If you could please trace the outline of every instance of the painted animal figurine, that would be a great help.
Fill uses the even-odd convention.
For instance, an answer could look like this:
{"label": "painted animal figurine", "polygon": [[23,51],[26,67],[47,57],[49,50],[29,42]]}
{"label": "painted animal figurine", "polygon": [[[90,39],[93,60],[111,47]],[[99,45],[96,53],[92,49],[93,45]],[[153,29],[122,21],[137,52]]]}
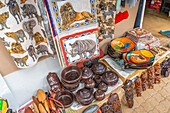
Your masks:
{"label": "painted animal figurine", "polygon": [[70,53],[67,51],[66,52],[72,56],[70,57],[75,57],[77,55],[81,56],[80,57],[80,59],[87,57],[87,52],[91,53],[90,54],[89,56],[95,55],[94,54],[94,53],[96,50],[96,45],[95,41],[88,39],[84,40],[77,40],[73,43],[71,44],[70,42],[69,46],[70,45],[72,49]]}
{"label": "painted animal figurine", "polygon": [[159,63],[158,63],[154,66],[155,70],[155,77],[154,82],[156,85],[157,80],[158,82],[159,83],[160,83],[161,75],[161,67]]}
{"label": "painted animal figurine", "polygon": [[34,37],[33,35],[36,45],[37,45],[43,42],[47,43],[47,40],[44,38],[42,36],[39,32],[34,33]]}
{"label": "painted animal figurine", "polygon": [[125,82],[124,86],[123,87],[125,91],[125,94],[127,102],[129,108],[132,108],[134,103],[133,97],[134,99],[133,89],[133,85],[132,87],[133,83],[132,80],[127,79]]}
{"label": "painted animal figurine", "polygon": [[151,87],[153,90],[154,86],[154,82],[155,74],[154,76],[155,72],[154,66],[152,66],[147,70],[148,72],[148,86],[149,90]]}
{"label": "painted animal figurine", "polygon": [[113,11],[107,12],[103,11],[104,19],[105,21],[107,16],[112,16],[113,19],[114,17],[114,12]]}
{"label": "painted animal figurine", "polygon": [[47,46],[43,45],[39,45],[36,47],[38,56],[41,52],[41,54],[46,54],[50,55],[50,54],[48,50]]}
{"label": "painted animal figurine", "polygon": [[33,40],[33,29],[36,25],[36,21],[34,20],[28,20],[30,21],[23,22],[23,27],[24,31],[26,31],[29,35],[29,39]]}
{"label": "painted animal figurine", "polygon": [[26,62],[28,59],[28,55],[24,56],[26,57],[20,58],[15,58],[13,57],[14,60],[19,67],[20,64],[21,67],[28,66],[26,63]]}
{"label": "painted animal figurine", "polygon": [[[37,11],[35,7],[33,4],[24,4],[23,7],[20,8],[23,10],[23,14],[22,14],[25,19],[27,15],[29,19],[32,18],[35,16],[37,18],[38,17]],[[33,16],[33,15],[35,15]]]}
{"label": "painted animal figurine", "polygon": [[75,21],[79,21],[85,19],[87,19],[84,21],[87,21],[91,19],[92,19],[92,15],[88,12],[85,11],[81,12],[76,12],[73,7],[71,3],[69,2],[67,2],[61,6],[60,11],[62,22],[62,27],[69,27],[70,25],[71,24],[75,22]]}
{"label": "painted animal figurine", "polygon": [[[9,5],[9,10],[10,12],[13,16],[17,22],[18,25],[20,20],[21,23],[22,19],[19,6],[17,2],[15,1],[17,0],[9,0],[9,2],[5,4],[7,4],[8,7]],[[17,20],[19,19],[19,21]],[[7,0],[5,0],[5,1],[6,1]],[[18,19],[17,18],[18,16]]]}
{"label": "painted animal figurine", "polygon": [[137,76],[135,81],[135,85],[136,89],[137,97],[140,96],[141,96],[142,90],[142,85],[141,78]]}
{"label": "painted animal figurine", "polygon": [[35,61],[37,58],[34,46],[32,45],[30,45],[28,49],[27,48],[28,53],[32,58],[34,62],[35,62]]}
{"label": "painted animal figurine", "polygon": [[118,94],[116,93],[111,93],[108,99],[108,104],[114,105],[113,106],[114,113],[122,113],[121,105]]}
{"label": "painted animal figurine", "polygon": [[21,29],[15,32],[8,32],[4,33],[6,36],[11,38],[15,40],[16,40],[16,42],[20,41],[18,42],[24,42],[24,38],[26,38],[27,40],[27,38],[23,30]]}
{"label": "painted animal figurine", "polygon": [[144,71],[141,76],[142,86],[142,90],[145,91],[147,87],[147,86],[146,73]]}
{"label": "painted animal figurine", "polygon": [[1,39],[5,46],[10,47],[10,42],[5,41],[5,40],[4,36],[2,39],[0,36],[0,40]]}
{"label": "painted animal figurine", "polygon": [[19,42],[13,42],[11,45],[11,49],[8,49],[8,52],[12,53],[21,54],[25,53],[25,51],[22,46]]}
{"label": "painted animal figurine", "polygon": [[7,28],[6,22],[9,17],[9,12],[5,12],[1,14],[0,15],[0,25],[2,26],[0,30],[3,30],[4,28],[4,27],[8,29],[10,28],[8,26]]}

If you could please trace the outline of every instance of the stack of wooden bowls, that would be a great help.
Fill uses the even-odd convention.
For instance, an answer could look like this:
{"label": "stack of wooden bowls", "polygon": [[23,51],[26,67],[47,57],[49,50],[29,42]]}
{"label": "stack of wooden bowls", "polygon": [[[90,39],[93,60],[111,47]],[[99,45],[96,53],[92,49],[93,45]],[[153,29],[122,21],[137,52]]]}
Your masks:
{"label": "stack of wooden bowls", "polygon": [[69,66],[71,67],[67,67],[62,71],[61,76],[61,81],[63,88],[71,91],[75,91],[79,86],[80,80],[81,80],[82,72],[80,68],[76,66]]}

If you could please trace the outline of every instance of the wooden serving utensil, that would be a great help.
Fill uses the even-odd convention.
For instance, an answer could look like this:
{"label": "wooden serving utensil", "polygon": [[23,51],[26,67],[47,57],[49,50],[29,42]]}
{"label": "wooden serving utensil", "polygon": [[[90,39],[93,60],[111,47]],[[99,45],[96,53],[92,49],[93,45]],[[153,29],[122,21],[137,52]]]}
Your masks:
{"label": "wooden serving utensil", "polygon": [[51,100],[49,100],[52,108],[50,109],[53,109],[56,113],[57,109],[56,106],[55,106],[53,101]]}
{"label": "wooden serving utensil", "polygon": [[40,102],[38,106],[40,113],[47,113],[47,112],[44,107]]}
{"label": "wooden serving utensil", "polygon": [[50,113],[49,105],[47,100],[45,100],[44,104],[43,104],[47,112]]}
{"label": "wooden serving utensil", "polygon": [[46,95],[44,91],[42,89],[38,89],[40,90],[37,90],[37,94],[38,100],[39,102],[44,103],[46,99]]}
{"label": "wooden serving utensil", "polygon": [[39,113],[39,111],[38,107],[39,103],[38,99],[34,96],[32,96],[33,102],[34,102],[33,105],[36,113]]}

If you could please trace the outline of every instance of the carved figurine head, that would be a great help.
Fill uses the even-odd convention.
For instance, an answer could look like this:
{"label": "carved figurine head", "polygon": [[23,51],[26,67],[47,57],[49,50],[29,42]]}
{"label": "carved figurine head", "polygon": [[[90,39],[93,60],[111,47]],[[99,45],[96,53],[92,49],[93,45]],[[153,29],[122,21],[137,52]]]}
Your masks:
{"label": "carved figurine head", "polygon": [[148,70],[147,69],[148,73],[153,73],[155,71],[154,66],[151,66]]}
{"label": "carved figurine head", "polygon": [[141,78],[137,76],[135,81],[135,85],[136,87],[141,86]]}
{"label": "carved figurine head", "polygon": [[155,74],[161,74],[161,67],[159,63],[158,63],[154,66],[155,70]]}
{"label": "carved figurine head", "polygon": [[142,72],[141,77],[142,82],[143,81],[146,80],[146,72]]}
{"label": "carved figurine head", "polygon": [[132,80],[127,79],[125,82],[124,87],[123,86],[124,90],[126,90],[126,88],[132,87],[133,83]]}

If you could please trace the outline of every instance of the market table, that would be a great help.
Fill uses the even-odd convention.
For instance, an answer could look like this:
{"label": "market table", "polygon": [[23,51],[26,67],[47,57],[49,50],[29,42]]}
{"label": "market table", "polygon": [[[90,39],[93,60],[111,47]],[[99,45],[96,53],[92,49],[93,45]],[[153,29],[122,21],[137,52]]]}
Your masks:
{"label": "market table", "polygon": [[[115,72],[119,75],[119,78],[123,81],[121,85],[119,84],[118,86],[118,84],[114,86],[111,87],[115,87],[117,88],[113,88],[108,94],[107,92],[105,99],[101,101],[93,101],[93,103],[87,106],[82,106],[77,103],[74,103],[71,107],[66,109],[66,113],[80,113],[89,106],[95,104],[96,104],[100,107],[106,102],[108,101],[108,98],[111,93],[117,93],[119,95],[119,99],[122,100],[123,97],[125,92],[124,91],[122,87],[124,82],[127,80],[125,79],[131,79],[133,82],[136,78],[136,76],[139,76],[140,77],[142,72],[144,72],[148,69],[134,70],[135,71],[131,70],[128,74],[128,76],[126,76],[126,77],[119,74],[123,72],[118,71],[120,70],[115,70],[115,67],[117,67],[113,60],[111,61],[110,59],[109,63],[110,63],[109,65],[106,59],[110,57],[106,56],[104,58],[100,60],[102,62],[111,70]],[[162,51],[158,49],[158,54],[155,54],[155,60],[153,65],[157,63],[159,63],[163,62],[170,53],[169,49],[164,47],[164,51],[163,49]],[[110,65],[110,64],[114,64],[115,65]],[[125,71],[126,73],[126,70],[122,70]]]}

